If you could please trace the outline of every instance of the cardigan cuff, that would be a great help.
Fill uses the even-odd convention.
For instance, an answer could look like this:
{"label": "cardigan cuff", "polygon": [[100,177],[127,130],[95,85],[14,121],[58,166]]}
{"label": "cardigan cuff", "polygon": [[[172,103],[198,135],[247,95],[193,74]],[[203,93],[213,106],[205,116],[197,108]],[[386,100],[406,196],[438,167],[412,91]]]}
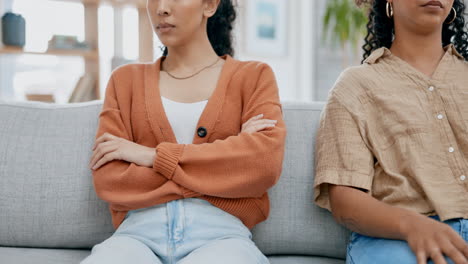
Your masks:
{"label": "cardigan cuff", "polygon": [[184,198],[190,198],[199,197],[203,195],[199,193],[186,188],[182,186],[180,186],[182,191],[182,194]]}
{"label": "cardigan cuff", "polygon": [[156,148],[156,157],[153,164],[153,167],[155,171],[160,173],[168,179],[171,180],[174,174],[174,172],[178,164],[180,156],[181,156],[183,151],[184,145],[179,144],[167,143],[160,143]]}

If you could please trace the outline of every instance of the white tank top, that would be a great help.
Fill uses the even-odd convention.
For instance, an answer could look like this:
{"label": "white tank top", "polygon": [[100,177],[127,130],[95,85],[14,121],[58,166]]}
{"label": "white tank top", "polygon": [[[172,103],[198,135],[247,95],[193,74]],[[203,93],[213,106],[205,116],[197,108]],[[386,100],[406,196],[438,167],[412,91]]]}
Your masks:
{"label": "white tank top", "polygon": [[200,117],[208,101],[208,100],[192,103],[184,103],[176,102],[161,96],[164,109],[169,122],[175,135],[178,144],[192,144],[195,133],[197,129],[197,125]]}

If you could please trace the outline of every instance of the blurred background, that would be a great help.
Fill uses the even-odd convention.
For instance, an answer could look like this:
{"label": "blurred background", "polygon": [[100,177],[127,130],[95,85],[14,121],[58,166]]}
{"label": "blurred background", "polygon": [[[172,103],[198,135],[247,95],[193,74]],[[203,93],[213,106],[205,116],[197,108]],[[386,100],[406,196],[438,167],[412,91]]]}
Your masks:
{"label": "blurred background", "polygon": [[[161,56],[161,43],[151,29],[146,10],[146,0],[0,0],[0,13],[1,19],[0,40],[0,99],[19,101],[30,100],[61,104],[103,99],[106,85],[112,70],[121,65],[134,62],[151,62]],[[283,101],[325,101],[331,88],[342,70],[347,67],[360,64],[366,21],[365,11],[356,7],[353,0],[237,0],[238,18],[235,27],[235,58],[242,60],[258,60],[268,63],[275,72],[280,90],[280,96]]]}

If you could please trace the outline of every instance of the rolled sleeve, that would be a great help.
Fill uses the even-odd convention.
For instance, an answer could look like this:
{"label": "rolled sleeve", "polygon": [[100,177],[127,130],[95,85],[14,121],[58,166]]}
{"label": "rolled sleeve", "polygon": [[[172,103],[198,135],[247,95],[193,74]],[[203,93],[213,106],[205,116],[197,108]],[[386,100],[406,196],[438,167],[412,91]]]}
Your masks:
{"label": "rolled sleeve", "polygon": [[336,94],[331,92],[328,102],[322,114],[316,142],[315,159],[314,200],[317,205],[326,209],[331,210],[328,190],[330,184],[349,186],[367,190],[371,189],[374,173],[374,156],[366,139],[364,120],[364,115],[353,107],[353,112],[349,111],[341,102]]}

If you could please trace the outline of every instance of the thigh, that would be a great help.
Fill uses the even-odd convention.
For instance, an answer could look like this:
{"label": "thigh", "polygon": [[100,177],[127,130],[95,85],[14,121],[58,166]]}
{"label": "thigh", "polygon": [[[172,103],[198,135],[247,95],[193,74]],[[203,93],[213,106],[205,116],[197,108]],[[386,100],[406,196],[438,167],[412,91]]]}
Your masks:
{"label": "thigh", "polygon": [[350,241],[348,245],[346,261],[347,264],[366,264],[370,263],[389,264],[397,263],[402,264],[413,264],[418,262],[409,245],[405,241],[397,240],[375,238],[352,233]]}
{"label": "thigh", "polygon": [[[376,238],[360,235],[356,233],[352,233],[350,241],[348,245],[346,261],[347,264],[365,264],[369,263],[390,264],[396,263],[403,264],[412,264],[417,263],[416,257],[406,241]],[[454,264],[449,258],[444,257],[448,264]],[[432,260],[428,260],[428,264],[433,264]]]}
{"label": "thigh", "polygon": [[131,264],[135,263],[148,264],[162,264],[158,257],[153,252],[153,251],[142,242],[128,236],[114,235],[101,243],[96,245],[92,249],[91,254],[79,264]]}
{"label": "thigh", "polygon": [[216,264],[220,263],[227,264],[236,264],[240,263],[247,264],[268,264],[269,262],[267,258],[261,252],[252,241],[241,238],[227,238],[225,239],[215,240],[195,250],[177,263],[180,264],[195,264],[199,263],[210,264]]}

